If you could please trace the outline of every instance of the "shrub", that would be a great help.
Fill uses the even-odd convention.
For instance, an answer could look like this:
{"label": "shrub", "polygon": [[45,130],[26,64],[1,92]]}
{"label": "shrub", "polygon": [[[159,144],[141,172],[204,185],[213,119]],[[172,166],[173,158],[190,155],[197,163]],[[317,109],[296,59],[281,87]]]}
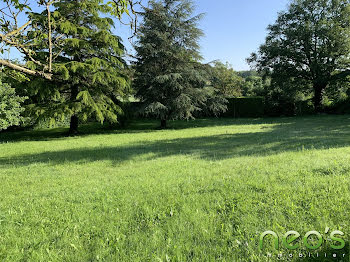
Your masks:
{"label": "shrub", "polygon": [[23,120],[21,113],[25,110],[21,105],[26,99],[26,97],[21,97],[15,94],[15,89],[10,87],[8,84],[4,83],[0,79],[0,131],[6,129],[11,126],[15,126],[20,125]]}
{"label": "shrub", "polygon": [[338,101],[330,106],[326,108],[326,112],[332,114],[350,114],[350,98],[348,98],[341,101]]}

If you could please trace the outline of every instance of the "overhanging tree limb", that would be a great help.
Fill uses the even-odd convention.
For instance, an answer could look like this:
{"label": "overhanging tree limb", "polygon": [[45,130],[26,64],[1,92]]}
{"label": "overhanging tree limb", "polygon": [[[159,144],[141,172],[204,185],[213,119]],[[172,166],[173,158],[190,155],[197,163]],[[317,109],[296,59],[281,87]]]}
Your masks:
{"label": "overhanging tree limb", "polygon": [[0,60],[0,65],[5,66],[14,70],[30,75],[35,76],[39,76],[44,78],[48,80],[52,80],[52,74],[37,71],[26,68],[22,66],[17,65],[7,60],[1,59]]}
{"label": "overhanging tree limb", "polygon": [[32,23],[32,21],[29,21],[22,26],[10,32],[5,35],[0,34],[1,37],[3,38],[7,38],[11,36],[17,35],[18,34]]}
{"label": "overhanging tree limb", "polygon": [[[4,59],[0,61],[0,65],[5,66],[26,74],[43,77],[46,79],[51,80],[53,76],[53,65],[59,56],[61,51],[56,49],[61,48],[58,38],[64,37],[65,32],[62,36],[55,35],[55,20],[52,15],[50,7],[61,2],[61,0],[38,0],[34,1],[22,0],[3,0],[7,7],[0,9],[0,23],[3,27],[0,27],[0,43],[4,46],[17,49],[24,55],[26,60],[35,64],[37,69],[33,70]],[[137,17],[138,13],[135,8],[135,5],[141,5],[141,0],[114,0],[109,2],[111,8],[110,13],[118,18],[121,23],[122,14],[127,14],[131,20],[130,24],[136,31]],[[45,15],[46,25],[41,31],[36,30],[36,25],[35,16],[38,14],[32,12],[34,5],[38,5]],[[36,54],[35,50],[44,43],[47,44],[45,58],[43,59],[39,57],[42,54]],[[18,26],[18,17],[21,13],[29,18],[22,26]],[[29,13],[24,13],[29,10]]]}

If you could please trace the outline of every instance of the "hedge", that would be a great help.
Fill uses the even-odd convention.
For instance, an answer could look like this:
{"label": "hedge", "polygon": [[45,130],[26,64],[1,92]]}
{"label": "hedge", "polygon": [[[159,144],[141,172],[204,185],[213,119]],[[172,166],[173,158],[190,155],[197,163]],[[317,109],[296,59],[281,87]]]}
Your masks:
{"label": "hedge", "polygon": [[[243,98],[226,98],[228,102],[227,105],[228,110],[224,113],[218,117],[229,117],[233,118],[248,117],[264,117],[264,97],[245,97]],[[124,111],[124,116],[121,117],[120,120],[124,124],[127,120],[136,116],[138,111],[140,111],[141,106],[141,102],[128,102],[130,103],[125,103],[122,107]],[[213,117],[208,113],[203,114],[203,110],[202,112],[197,112],[196,117]]]}
{"label": "hedge", "polygon": [[227,106],[228,108],[227,112],[226,112],[221,116],[228,117],[238,118],[245,117],[263,117],[264,115],[264,98],[262,97],[245,97],[243,98],[227,98],[228,102]]}

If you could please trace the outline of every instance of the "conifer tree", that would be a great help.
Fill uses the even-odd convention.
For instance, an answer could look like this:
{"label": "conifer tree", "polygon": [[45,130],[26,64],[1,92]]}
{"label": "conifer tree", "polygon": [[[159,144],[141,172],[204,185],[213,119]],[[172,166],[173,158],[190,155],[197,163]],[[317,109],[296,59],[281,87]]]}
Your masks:
{"label": "conifer tree", "polygon": [[[78,123],[93,118],[101,122],[107,120],[111,122],[117,122],[117,115],[121,113],[121,109],[115,102],[123,95],[127,88],[127,77],[122,73],[125,66],[123,59],[124,48],[119,37],[112,34],[113,20],[107,16],[111,11],[111,7],[100,0],[63,0],[54,3],[54,10],[48,20],[46,11],[39,13],[31,13],[30,16],[37,30],[30,35],[35,42],[37,48],[34,55],[35,61],[40,61],[45,64],[47,58],[51,59],[49,53],[53,54],[52,73],[57,76],[54,82],[40,78],[36,78],[29,82],[29,88],[32,104],[28,109],[34,114],[42,118],[56,119],[70,117],[70,133],[76,133],[78,129]],[[51,34],[53,45],[46,41],[46,34]],[[28,64],[34,69],[39,65],[28,60]]]}
{"label": "conifer tree", "polygon": [[154,0],[150,2],[150,8],[144,8],[143,17],[143,23],[139,28],[139,37],[135,47],[137,54],[137,61],[135,67],[136,72],[134,85],[137,90],[137,95],[141,100],[144,113],[158,118],[161,122],[161,128],[166,128],[167,120],[178,119],[189,119],[193,118],[194,114],[206,106],[211,108],[216,113],[225,109],[224,99],[213,99],[213,94],[209,93],[205,88],[207,81],[206,74],[199,62],[201,59],[198,42],[203,33],[198,27],[198,23],[203,15],[191,16],[194,10],[193,3],[188,0],[162,0],[156,1]]}
{"label": "conifer tree", "polygon": [[[51,11],[53,5],[62,0],[2,0],[0,11],[0,54],[4,49],[9,47],[17,49],[21,54],[37,65],[35,70],[28,68],[26,64],[18,63],[15,58],[9,55],[9,59],[0,58],[0,65],[22,74],[34,76],[50,80],[55,80],[56,75],[52,73],[52,63],[54,58],[52,52],[56,42],[52,40],[52,36],[51,31],[52,27],[51,20],[52,16]],[[138,19],[137,12],[138,6],[142,5],[142,0],[108,0],[106,3],[108,8],[108,12],[114,17],[121,21],[127,15],[127,21],[123,20],[123,24],[126,22],[135,32]],[[43,21],[43,16],[47,16],[46,20],[51,22],[46,23],[47,29],[41,27],[43,34],[38,34],[31,18],[27,13],[33,10],[46,10],[41,18]],[[34,58],[35,46],[38,41],[47,41],[49,46],[45,63]],[[28,36],[33,34],[38,36],[38,39],[34,39]],[[104,3],[102,0],[100,3]]]}

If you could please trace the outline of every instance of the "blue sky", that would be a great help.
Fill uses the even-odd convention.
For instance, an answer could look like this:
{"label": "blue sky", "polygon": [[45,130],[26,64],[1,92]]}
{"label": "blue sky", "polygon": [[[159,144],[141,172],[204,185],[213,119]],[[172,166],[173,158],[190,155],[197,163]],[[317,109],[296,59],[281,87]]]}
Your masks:
{"label": "blue sky", "polygon": [[[246,63],[245,59],[263,43],[267,33],[266,29],[268,25],[272,23],[276,20],[278,12],[286,9],[288,4],[289,0],[194,0],[196,7],[196,14],[201,13],[206,13],[200,24],[201,29],[204,31],[205,35],[201,40],[201,53],[204,58],[204,62],[208,62],[219,59],[223,62],[229,62],[235,70],[248,70],[250,66]],[[131,42],[128,39],[131,35],[129,27],[117,23],[115,31],[115,34],[120,35],[123,39],[128,52],[133,54]],[[18,52],[11,50],[12,56],[19,56]]]}
{"label": "blue sky", "polygon": [[[266,30],[267,26],[276,20],[278,12],[286,9],[288,5],[289,0],[194,0],[197,8],[196,13],[204,13],[206,14],[200,24],[201,29],[203,29],[205,36],[201,41],[201,52],[205,62],[209,62],[218,59],[224,62],[229,62],[235,70],[248,70],[249,66],[245,60],[252,52],[257,50],[260,45],[264,42],[267,32]],[[127,38],[130,33],[128,29],[117,26],[117,31],[123,38],[129,52],[133,52]]]}
{"label": "blue sky", "polygon": [[272,23],[276,20],[278,12],[286,9],[289,1],[287,0],[197,0],[196,2],[198,11],[207,13],[201,24],[206,36],[201,40],[202,54],[206,62],[217,59],[230,63],[236,71],[250,69],[245,60],[252,52],[257,50],[260,45],[264,42],[267,33],[266,29],[268,25]]}

